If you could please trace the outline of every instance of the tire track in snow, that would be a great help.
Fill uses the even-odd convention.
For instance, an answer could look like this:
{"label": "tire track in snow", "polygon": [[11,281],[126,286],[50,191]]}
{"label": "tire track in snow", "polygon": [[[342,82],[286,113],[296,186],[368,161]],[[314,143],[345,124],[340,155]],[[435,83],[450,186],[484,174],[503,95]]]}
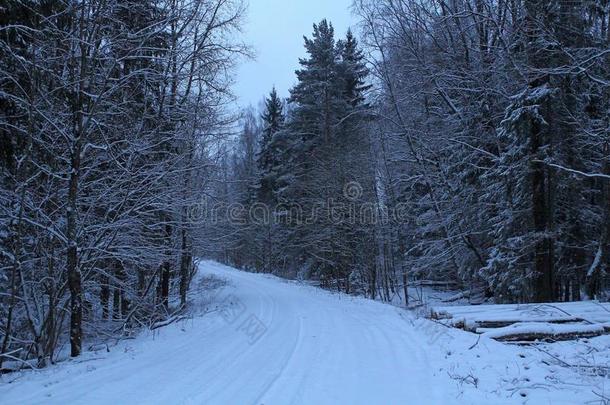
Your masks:
{"label": "tire track in snow", "polygon": [[265,401],[261,401],[265,396],[273,387],[282,376],[284,371],[290,366],[291,362],[294,358],[302,341],[302,333],[303,321],[301,317],[299,317],[299,323],[297,331],[297,335],[293,346],[289,353],[285,358],[280,368],[277,372],[273,379],[264,387],[260,395],[256,398],[255,403],[265,403]]}

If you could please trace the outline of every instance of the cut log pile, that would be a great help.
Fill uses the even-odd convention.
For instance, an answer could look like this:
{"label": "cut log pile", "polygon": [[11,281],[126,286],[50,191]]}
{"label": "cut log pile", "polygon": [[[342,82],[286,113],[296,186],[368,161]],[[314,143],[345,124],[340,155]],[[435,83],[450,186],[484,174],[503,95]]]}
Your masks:
{"label": "cut log pile", "polygon": [[610,304],[593,301],[545,304],[504,304],[469,306],[444,306],[432,308],[430,317],[450,326],[476,333],[501,341],[516,343],[530,343],[540,341],[544,342],[588,338],[610,333]]}

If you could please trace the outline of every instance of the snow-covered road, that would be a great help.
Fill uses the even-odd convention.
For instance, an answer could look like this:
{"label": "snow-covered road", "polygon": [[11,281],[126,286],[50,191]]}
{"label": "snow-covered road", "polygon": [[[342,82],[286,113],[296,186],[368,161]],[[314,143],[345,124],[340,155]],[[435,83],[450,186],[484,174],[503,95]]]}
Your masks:
{"label": "snow-covered road", "polygon": [[[323,403],[347,404],[400,403],[409,399],[410,403],[441,403],[442,399],[435,391],[426,351],[430,347],[421,345],[422,339],[406,320],[399,315],[400,310],[368,301],[354,300],[313,289],[300,287],[273,278],[219,269],[219,275],[229,278],[236,287],[236,297],[245,305],[244,317],[235,321],[235,330],[223,326],[214,349],[216,363],[225,365],[206,391],[193,396],[203,403],[235,403],[252,404],[288,404],[293,403],[316,404]],[[255,334],[257,328],[252,328],[253,338],[240,325],[241,319],[248,319],[253,314],[260,322],[262,335]],[[258,337],[254,344],[248,343]]]}
{"label": "snow-covered road", "polygon": [[[203,262],[200,268],[200,275],[212,275],[228,280],[228,286],[216,292],[212,305],[213,312],[177,323],[119,344],[108,353],[104,350],[36,373],[27,373],[11,383],[0,383],[0,403],[5,404],[310,404],[412,404],[490,403],[583,403],[587,399],[595,399],[588,386],[557,390],[549,381],[547,373],[556,379],[566,378],[562,371],[554,373],[538,366],[538,359],[527,352],[488,340],[475,344],[476,336],[414,318],[404,310],[376,302],[334,294],[273,277],[242,272],[211,262]],[[539,389],[545,381],[551,389]]]}

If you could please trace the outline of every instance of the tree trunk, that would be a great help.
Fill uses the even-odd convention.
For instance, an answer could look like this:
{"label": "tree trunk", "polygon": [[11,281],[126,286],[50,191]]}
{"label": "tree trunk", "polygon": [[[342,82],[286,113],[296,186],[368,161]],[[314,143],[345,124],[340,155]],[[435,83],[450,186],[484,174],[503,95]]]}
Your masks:
{"label": "tree trunk", "polygon": [[[534,161],[531,164],[532,211],[534,230],[537,234],[538,241],[535,246],[534,261],[535,280],[534,285],[534,302],[550,302],[554,299],[553,267],[554,243],[550,236],[552,220],[551,200],[550,196],[551,184],[550,174],[544,163],[543,149],[549,142],[548,130],[542,127],[542,123],[532,119],[529,127],[530,155]],[[526,51],[529,67],[529,85],[532,90],[544,86],[548,83],[549,77],[539,72],[549,64],[548,57],[538,48],[537,39],[544,32],[539,26],[541,20],[545,18],[542,2],[538,0],[525,0],[524,5],[526,13],[525,18],[525,30],[529,41]],[[549,121],[548,100],[544,106],[540,106],[542,115]]]}
{"label": "tree trunk", "polygon": [[120,311],[120,306],[121,300],[120,296],[121,294],[120,289],[116,284],[113,290],[113,307],[112,316],[113,320],[118,320],[121,318]]}
{"label": "tree trunk", "polygon": [[109,303],[110,293],[109,284],[109,280],[108,276],[102,276],[100,281],[101,285],[100,290],[100,302],[102,309],[102,320],[109,320]]}
{"label": "tree trunk", "polygon": [[[602,285],[602,273],[607,273],[608,269],[608,262],[610,259],[610,180],[605,177],[602,181],[602,192],[603,220],[601,224],[600,240],[598,250],[586,277],[586,290],[589,298],[595,298],[600,292]],[[606,175],[610,175],[610,147],[607,142],[604,148],[605,160],[602,171]]]}
{"label": "tree trunk", "polygon": [[182,234],[181,245],[180,278],[180,291],[181,307],[185,307],[187,303],[187,294],[189,286],[190,278],[190,271],[192,260],[190,249],[188,241],[188,236],[187,231],[184,227],[181,231]]}
{"label": "tree trunk", "polygon": [[67,213],[67,227],[66,231],[67,241],[67,268],[69,289],[71,294],[70,301],[70,309],[71,313],[70,322],[70,334],[71,356],[76,357],[81,354],[82,346],[82,297],[81,274],[78,264],[78,255],[76,235],[77,233],[77,201],[81,151],[80,144],[80,135],[77,135],[76,144],[72,152],[70,177],[69,182],[68,202]]}
{"label": "tree trunk", "polygon": [[168,260],[163,263],[162,267],[160,284],[161,302],[164,308],[168,311],[169,305],[169,295],[170,273],[170,264]]}
{"label": "tree trunk", "polygon": [[[532,212],[535,232],[543,235],[535,246],[535,259],[534,257],[536,277],[534,298],[536,302],[550,302],[554,300],[553,281],[553,243],[549,235],[550,229],[549,225],[550,221],[547,194],[547,178],[545,168],[543,162],[534,162],[532,165]],[[532,155],[535,160],[539,158],[538,153],[541,146],[540,138],[542,137],[538,124],[534,124],[531,132],[532,142]]]}

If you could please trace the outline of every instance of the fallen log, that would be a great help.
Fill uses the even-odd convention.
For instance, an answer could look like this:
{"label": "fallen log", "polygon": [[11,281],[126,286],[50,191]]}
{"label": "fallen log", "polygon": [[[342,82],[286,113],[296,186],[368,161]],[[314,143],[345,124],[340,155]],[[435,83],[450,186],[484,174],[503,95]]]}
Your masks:
{"label": "fallen log", "polygon": [[410,287],[426,287],[442,289],[449,290],[454,290],[458,288],[459,284],[455,281],[449,281],[427,280],[416,280],[411,283]]}
{"label": "fallen log", "polygon": [[470,297],[470,292],[468,291],[463,291],[458,293],[444,299],[440,301],[444,303],[449,303],[457,301],[461,299],[468,298]]}
{"label": "fallen log", "polygon": [[[521,319],[501,319],[499,320],[478,320],[470,321],[474,324],[476,324],[476,328],[500,328],[512,325],[512,324],[528,322]],[[560,324],[581,322],[585,322],[585,320],[581,318],[577,317],[550,317],[548,318],[539,318],[535,320],[535,322],[556,324]]]}
{"label": "fallen log", "polygon": [[484,336],[500,341],[507,342],[558,341],[594,337],[610,333],[610,324],[558,324],[531,322],[525,323],[518,323],[508,326],[494,329],[484,328],[478,328],[476,331]]}
{"label": "fallen log", "polygon": [[432,312],[430,318],[438,320],[445,319],[448,324],[456,328],[471,332],[481,333],[480,330],[494,329],[507,327],[511,325],[522,323],[543,323],[556,324],[581,323],[587,323],[587,321],[579,317],[540,317],[531,321],[526,320],[522,318],[515,318],[495,319],[491,320],[483,319],[451,318],[442,313],[438,313]]}

